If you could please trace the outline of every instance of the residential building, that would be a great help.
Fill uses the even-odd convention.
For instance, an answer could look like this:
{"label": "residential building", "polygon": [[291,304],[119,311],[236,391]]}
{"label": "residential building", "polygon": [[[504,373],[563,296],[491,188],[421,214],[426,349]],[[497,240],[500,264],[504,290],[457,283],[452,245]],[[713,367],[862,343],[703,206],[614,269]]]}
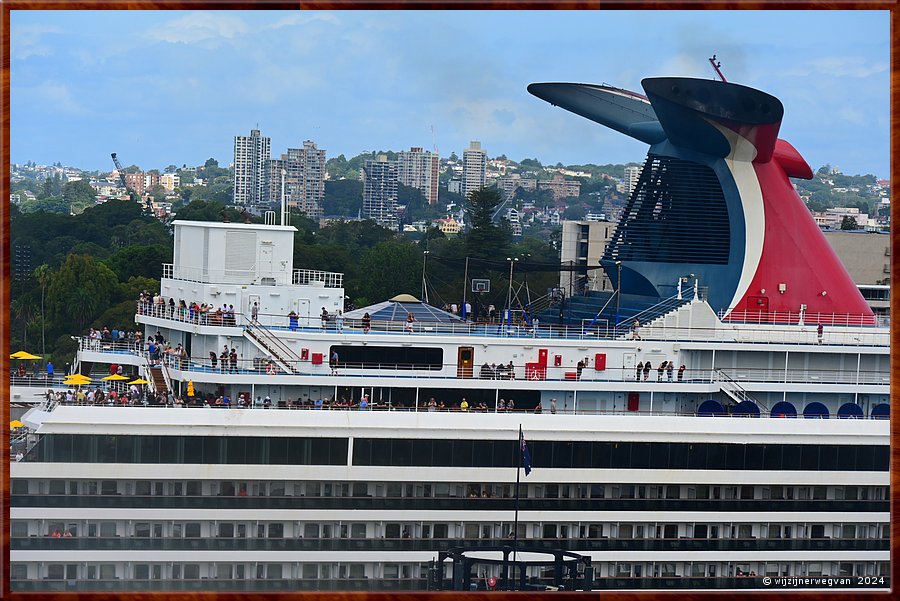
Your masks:
{"label": "residential building", "polygon": [[434,223],[440,230],[442,232],[447,235],[456,234],[460,233],[461,229],[461,224],[451,216],[449,217],[435,220]]}
{"label": "residential building", "polygon": [[236,205],[256,205],[268,200],[267,187],[268,180],[266,171],[267,163],[271,156],[271,138],[262,136],[258,129],[253,129],[249,136],[234,136],[234,176],[233,199]]}
{"label": "residential building", "polygon": [[581,182],[577,180],[566,180],[562,175],[554,175],[551,181],[540,181],[536,184],[540,190],[550,190],[553,195],[554,201],[558,201],[564,198],[571,197],[578,197],[580,193]]}
{"label": "residential building", "polygon": [[506,212],[506,219],[509,224],[513,236],[520,237],[522,234],[522,223],[521,223],[519,211],[514,208],[509,208]]}
{"label": "residential building", "polygon": [[176,188],[180,186],[180,174],[173,172],[168,172],[159,176],[159,183],[163,188],[169,192],[172,192]]}
{"label": "residential building", "polygon": [[498,189],[500,192],[503,200],[513,200],[516,190],[519,188],[532,191],[536,189],[538,181],[534,178],[524,178],[517,174],[511,174],[498,179]]}
{"label": "residential building", "polygon": [[435,205],[438,201],[439,167],[440,162],[437,154],[429,151],[425,151],[420,147],[411,147],[410,151],[401,151],[398,155],[398,181],[405,185],[421,190],[428,204]]}
{"label": "residential building", "polygon": [[461,194],[462,190],[462,181],[455,179],[453,179],[448,182],[448,192],[452,193]]}
{"label": "residential building", "polygon": [[161,185],[160,180],[160,173],[156,170],[152,170],[144,174],[145,180],[145,190],[148,191],[156,186]]}
{"label": "residential building", "polygon": [[637,186],[637,183],[643,168],[642,166],[627,166],[624,170],[623,192],[629,197]]}
{"label": "residential building", "polygon": [[363,193],[363,212],[366,217],[385,227],[394,230],[398,230],[397,209],[398,166],[396,161],[389,161],[385,155],[380,155],[374,160],[367,160],[361,172],[361,178],[364,184]]}
{"label": "residential building", "polygon": [[569,297],[582,294],[587,290],[612,290],[613,286],[603,269],[599,267],[601,258],[605,251],[606,246],[612,238],[617,224],[609,221],[561,221],[561,263],[564,267],[571,266],[582,268],[571,271],[563,271],[560,275],[560,286]]}
{"label": "residential building", "polygon": [[461,189],[461,193],[465,198],[472,192],[480,189],[485,186],[486,176],[487,155],[481,148],[481,143],[478,141],[471,141],[468,149],[463,152],[463,168]]}
{"label": "residential building", "polygon": [[889,234],[885,233],[850,231],[843,231],[838,229],[824,232],[825,237],[838,256],[856,285],[881,285],[890,283],[890,246],[891,238]]}
{"label": "residential building", "polygon": [[313,220],[319,221],[323,217],[322,202],[324,198],[325,151],[317,148],[314,142],[306,140],[301,148],[289,148],[286,154],[282,154],[280,159],[269,159],[266,170],[268,198],[269,203],[280,204],[283,191],[287,207],[296,207]]}
{"label": "residential building", "polygon": [[125,179],[127,188],[134,191],[139,196],[143,196],[146,190],[146,178],[143,172],[138,171],[133,173],[125,173]]}

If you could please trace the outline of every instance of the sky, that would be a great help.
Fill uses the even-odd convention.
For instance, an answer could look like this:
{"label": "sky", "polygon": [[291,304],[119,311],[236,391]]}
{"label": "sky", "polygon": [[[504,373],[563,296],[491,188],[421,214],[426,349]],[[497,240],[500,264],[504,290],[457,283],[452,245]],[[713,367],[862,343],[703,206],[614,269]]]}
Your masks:
{"label": "sky", "polygon": [[647,146],[529,95],[525,89],[530,82],[605,83],[641,92],[641,78],[657,76],[714,77],[707,58],[716,53],[728,81],[755,87],[780,98],[786,110],[779,136],[792,143],[814,169],[829,163],[847,173],[889,177],[889,11],[84,11],[11,11],[10,17],[10,158],[12,162],[60,163],[90,170],[112,170],[111,151],[122,161],[148,169],[201,164],[212,156],[224,167],[233,161],[233,139],[257,127],[271,140],[274,157],[311,139],[329,158],[378,150],[437,149],[442,157],[461,152],[478,139],[489,157],[536,158],[545,164],[595,164],[643,162]]}

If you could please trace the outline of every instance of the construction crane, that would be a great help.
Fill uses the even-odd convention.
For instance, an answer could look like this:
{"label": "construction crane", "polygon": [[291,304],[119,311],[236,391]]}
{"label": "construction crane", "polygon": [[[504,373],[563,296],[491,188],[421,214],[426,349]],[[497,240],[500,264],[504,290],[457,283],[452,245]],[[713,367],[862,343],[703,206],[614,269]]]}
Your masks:
{"label": "construction crane", "polygon": [[[125,171],[121,164],[117,158],[117,154],[114,152],[110,154],[114,163],[121,182],[132,200],[140,205],[140,199],[137,193],[133,189],[128,186],[125,176]],[[145,210],[147,213],[152,215],[152,204],[149,196],[145,202]]]}

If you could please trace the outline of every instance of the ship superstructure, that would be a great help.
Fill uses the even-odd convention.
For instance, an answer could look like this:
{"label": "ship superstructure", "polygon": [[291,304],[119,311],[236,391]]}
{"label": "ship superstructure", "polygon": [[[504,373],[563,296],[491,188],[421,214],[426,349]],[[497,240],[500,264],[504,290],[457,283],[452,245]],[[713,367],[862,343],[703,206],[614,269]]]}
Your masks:
{"label": "ship superstructure", "polygon": [[[371,590],[449,588],[447,572],[433,562],[449,548],[516,544],[566,550],[590,557],[594,573],[578,580],[592,589],[693,588],[766,588],[763,578],[846,578],[850,589],[861,577],[869,588],[889,588],[889,334],[848,292],[836,267],[809,278],[770,258],[769,242],[778,238],[767,194],[801,171],[801,160],[775,139],[783,108],[772,96],[731,84],[666,79],[645,81],[647,97],[595,85],[543,84],[532,92],[584,115],[614,97],[613,117],[600,117],[653,146],[607,267],[618,291],[631,281],[633,293],[659,297],[658,303],[623,322],[596,319],[560,324],[474,323],[457,319],[404,320],[402,314],[423,309],[416,299],[395,299],[399,320],[321,319],[344,306],[342,274],[294,269],[293,227],[175,221],[175,261],[165,267],[158,295],[137,303],[135,320],[144,333],[182,351],[157,356],[142,344],[80,338],[76,367],[83,373],[99,373],[114,363],[182,402],[173,406],[45,405],[23,417],[34,433],[26,456],[11,467],[11,590]],[[692,257],[651,253],[653,219],[666,232],[667,204],[686,207],[689,199],[651,192],[653,185],[706,178],[722,192],[714,230],[728,239]],[[767,116],[750,119],[724,110],[747,97]],[[518,475],[521,425],[534,467],[528,478]],[[755,181],[767,220],[757,224],[758,211],[740,209]],[[803,257],[818,248],[812,234],[795,240]],[[533,587],[549,580],[537,567],[526,576]]]}

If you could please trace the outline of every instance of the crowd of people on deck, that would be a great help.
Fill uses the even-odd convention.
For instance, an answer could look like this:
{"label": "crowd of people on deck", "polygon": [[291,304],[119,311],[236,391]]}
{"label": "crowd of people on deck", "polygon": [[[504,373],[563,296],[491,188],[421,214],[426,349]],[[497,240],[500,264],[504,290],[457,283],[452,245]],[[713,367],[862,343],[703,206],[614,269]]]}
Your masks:
{"label": "crowd of people on deck", "polygon": [[236,313],[233,305],[225,304],[217,308],[210,304],[193,301],[187,302],[181,298],[177,303],[174,297],[165,298],[161,293],[152,294],[144,290],[138,300],[138,310],[139,314],[201,324],[201,325],[236,326]]}
{"label": "crowd of people on deck", "polygon": [[[674,362],[670,361],[664,360],[655,368],[657,373],[657,382],[662,382],[664,373],[668,382],[673,382],[673,376],[675,372]],[[645,362],[639,362],[635,368],[635,377],[636,381],[648,381],[653,366],[649,360]],[[677,370],[677,382],[683,382],[686,367],[683,363]]]}

